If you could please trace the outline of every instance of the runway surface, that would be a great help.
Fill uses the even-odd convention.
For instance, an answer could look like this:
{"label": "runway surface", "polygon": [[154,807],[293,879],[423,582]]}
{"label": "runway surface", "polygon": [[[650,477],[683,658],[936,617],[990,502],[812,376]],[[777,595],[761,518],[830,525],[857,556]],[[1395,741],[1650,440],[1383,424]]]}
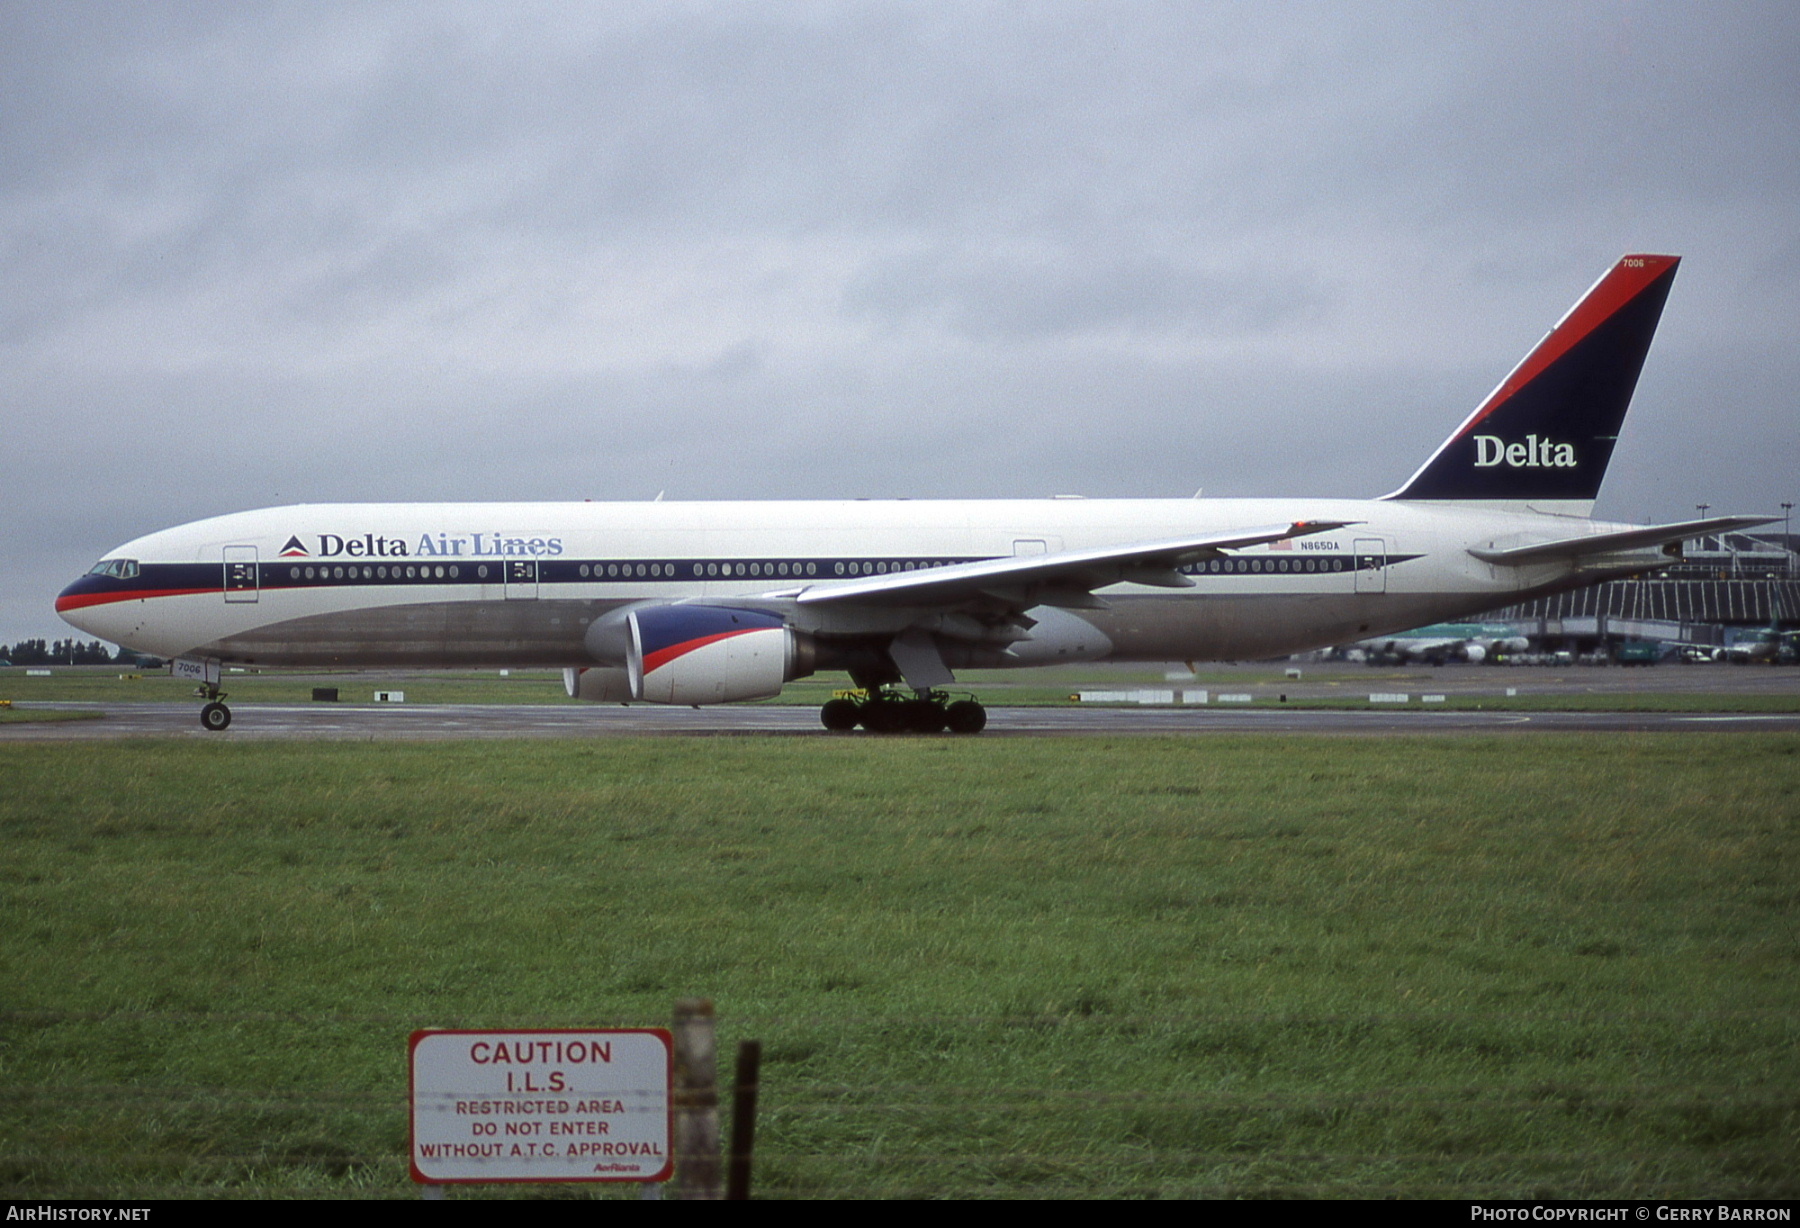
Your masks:
{"label": "runway surface", "polygon": [[[163,737],[220,741],[311,740],[423,740],[687,735],[698,736],[771,735],[831,737],[874,737],[865,733],[834,735],[822,730],[814,707],[751,706],[696,709],[638,706],[257,704],[235,705],[233,726],[221,734],[202,730],[194,702],[20,703],[18,708],[100,712],[101,718],[0,725],[0,742],[101,742],[132,738]],[[1275,705],[1170,708],[992,707],[985,737],[1083,735],[1323,734],[1377,736],[1432,734],[1583,732],[1800,732],[1800,713],[1743,714],[1716,713],[1492,712],[1423,709],[1296,710]]]}

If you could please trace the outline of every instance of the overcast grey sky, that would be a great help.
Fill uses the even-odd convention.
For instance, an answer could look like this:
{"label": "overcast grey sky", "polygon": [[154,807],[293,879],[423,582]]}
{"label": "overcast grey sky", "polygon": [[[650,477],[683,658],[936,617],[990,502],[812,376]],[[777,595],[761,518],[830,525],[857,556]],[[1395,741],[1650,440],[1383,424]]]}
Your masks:
{"label": "overcast grey sky", "polygon": [[0,640],[69,633],[50,608],[56,591],[115,544],[161,526],[268,503],[367,500],[917,496],[1379,494],[1396,486],[1599,274],[1626,250],[1686,256],[1598,511],[1621,519],[1678,518],[1703,500],[1719,511],[1768,512],[1800,493],[1800,6],[1781,4],[712,4],[41,4],[0,2],[0,510]]}

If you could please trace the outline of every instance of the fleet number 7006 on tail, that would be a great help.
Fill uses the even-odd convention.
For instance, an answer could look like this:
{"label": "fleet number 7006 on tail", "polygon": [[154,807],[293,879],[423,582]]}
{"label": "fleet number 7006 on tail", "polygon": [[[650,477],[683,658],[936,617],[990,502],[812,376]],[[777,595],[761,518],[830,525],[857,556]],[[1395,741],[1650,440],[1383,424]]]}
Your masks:
{"label": "fleet number 7006 on tail", "polygon": [[1185,661],[1262,658],[1386,634],[1667,565],[1686,539],[1767,522],[1768,517],[1721,517],[1644,527],[1588,519],[1677,267],[1673,256],[1627,255],[1602,277],[1399,490],[1375,500],[1289,499],[381,504],[291,506],[231,514],[153,533],[120,546],[57,597],[61,617],[91,635],[167,658],[205,688],[204,725],[223,730],[231,720],[218,689],[221,664],[314,667],[563,667],[570,694],[589,700],[694,705],[761,699],[818,670],[846,671],[862,697],[828,702],[820,713],[826,728],[978,732],[987,720],[981,705],[945,695],[957,668],[1027,667],[1081,661]]}

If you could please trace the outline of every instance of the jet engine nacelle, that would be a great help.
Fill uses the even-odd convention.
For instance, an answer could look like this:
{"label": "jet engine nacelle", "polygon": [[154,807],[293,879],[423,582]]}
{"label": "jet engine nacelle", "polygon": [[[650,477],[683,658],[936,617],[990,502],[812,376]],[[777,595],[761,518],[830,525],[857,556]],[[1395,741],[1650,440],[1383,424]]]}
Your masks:
{"label": "jet engine nacelle", "polygon": [[572,698],[588,702],[628,702],[634,698],[629,671],[623,668],[590,667],[586,668],[564,668],[565,692]]}
{"label": "jet engine nacelle", "polygon": [[[712,704],[768,698],[778,694],[786,681],[812,674],[814,655],[810,638],[795,632],[777,616],[754,610],[696,605],[663,605],[632,609],[626,618],[630,644],[623,671],[589,670],[586,675],[624,673],[630,699],[661,704]],[[617,684],[597,680],[594,689],[611,693]]]}

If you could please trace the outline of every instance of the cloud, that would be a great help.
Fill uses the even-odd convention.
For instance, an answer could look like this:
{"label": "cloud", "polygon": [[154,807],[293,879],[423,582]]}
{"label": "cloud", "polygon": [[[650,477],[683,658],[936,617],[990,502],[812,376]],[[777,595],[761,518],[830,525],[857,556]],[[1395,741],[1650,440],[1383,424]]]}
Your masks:
{"label": "cloud", "polygon": [[1214,336],[1264,331],[1316,312],[1318,291],[1295,276],[1262,272],[1232,273],[1189,267],[1148,254],[1105,257],[1074,251],[1020,254],[951,250],[907,255],[880,260],[849,283],[844,297],[847,311],[896,327],[923,321],[978,342],[1035,339],[1062,341],[1099,334]]}
{"label": "cloud", "polygon": [[9,522],[34,526],[5,547],[0,639],[59,634],[49,597],[104,549],[149,527],[273,500],[382,498],[935,495],[1364,492],[1390,488],[1622,250],[1673,250],[1687,255],[1620,457],[1621,514],[1678,514],[1694,501],[1754,510],[1793,496],[1791,324],[1799,306],[1797,13],[1786,5],[1630,6],[1598,3],[1507,7],[863,4],[592,6],[13,6],[0,12],[0,410],[9,435],[0,475]]}

